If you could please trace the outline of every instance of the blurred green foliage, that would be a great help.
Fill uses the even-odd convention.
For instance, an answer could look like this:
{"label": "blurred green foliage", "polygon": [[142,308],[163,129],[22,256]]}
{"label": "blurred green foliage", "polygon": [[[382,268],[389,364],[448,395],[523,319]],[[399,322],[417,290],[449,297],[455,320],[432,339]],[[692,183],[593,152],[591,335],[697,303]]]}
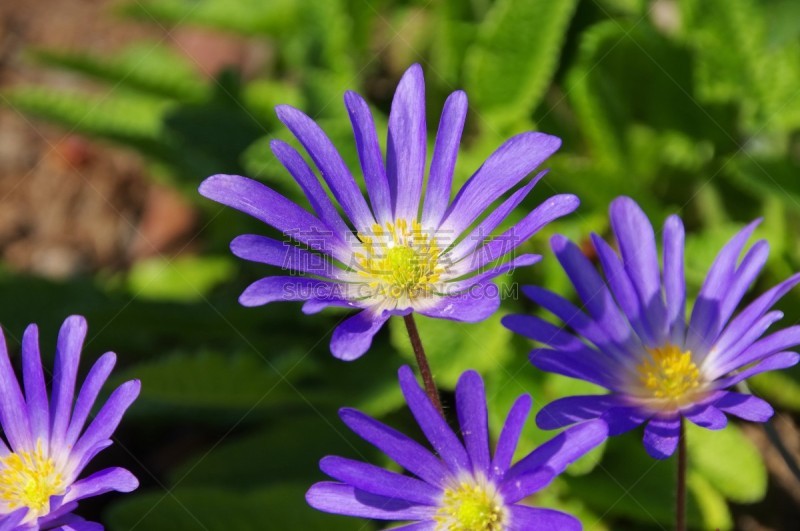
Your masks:
{"label": "blurred green foliage", "polygon": [[[54,339],[57,323],[68,313],[85,313],[91,322],[89,350],[116,349],[124,367],[117,379],[141,377],[144,392],[118,435],[129,447],[144,488],[108,506],[105,519],[112,530],[365,529],[363,523],[313,512],[302,502],[303,489],[322,477],[315,462],[328,453],[381,460],[336,419],[336,408],[352,405],[413,431],[395,380],[395,369],[412,358],[400,323],[391,323],[365,358],[349,364],[333,360],[326,349],[331,330],[346,314],[336,310],[304,317],[296,307],[238,308],[235,297],[248,282],[268,273],[266,267],[240,263],[229,255],[226,243],[237,234],[268,229],[196,196],[198,182],[212,173],[242,173],[264,181],[302,203],[299,191],[268,151],[269,138],[291,139],[272,114],[273,105],[290,102],[315,118],[330,135],[355,173],[360,171],[342,98],[344,90],[359,90],[373,106],[379,131],[385,131],[391,94],[400,74],[413,61],[425,66],[431,143],[445,95],[461,87],[469,93],[471,110],[455,181],[461,184],[506,136],[534,128],[561,136],[565,146],[550,162],[552,170],[518,214],[555,191],[578,193],[582,209],[528,241],[524,250],[546,254],[542,264],[517,272],[504,283],[539,283],[570,295],[564,276],[547,252],[547,237],[557,231],[584,242],[590,232],[607,233],[605,211],[611,198],[626,193],[641,203],[657,225],[668,213],[679,212],[687,222],[687,279],[694,294],[715,252],[743,222],[763,215],[759,236],[768,238],[773,248],[759,291],[800,267],[800,3],[790,0],[596,0],[592,1],[508,0],[335,0],[157,0],[124,4],[119,13],[147,24],[208,28],[264,44],[271,55],[255,75],[226,70],[209,79],[171,41],[135,43],[118,54],[33,49],[32,59],[97,80],[97,94],[67,93],[43,86],[14,88],[3,94],[14,107],[79,132],[130,147],[148,158],[155,177],[182,191],[206,213],[205,253],[191,257],[161,257],[137,263],[127,271],[58,283],[6,272],[0,274],[0,306],[5,329],[17,334],[34,320]],[[590,529],[659,529],[670,527],[674,464],[648,459],[636,433],[617,438],[578,463],[537,502],[574,511]],[[420,319],[419,325],[441,387],[451,390],[462,369],[477,368],[486,377],[494,435],[514,398],[526,391],[534,396],[536,409],[556,397],[594,391],[591,385],[533,371],[526,361],[531,344],[506,332],[496,318],[474,325]],[[689,521],[696,528],[732,529],[732,505],[761,501],[767,492],[767,469],[753,443],[734,425],[721,432],[690,430]],[[800,371],[755,377],[752,388],[789,412],[800,412]],[[519,450],[527,451],[551,435],[536,430],[531,418]],[[781,304],[789,323],[800,321],[800,297],[794,292]],[[508,298],[499,313],[537,310],[524,300]]]}

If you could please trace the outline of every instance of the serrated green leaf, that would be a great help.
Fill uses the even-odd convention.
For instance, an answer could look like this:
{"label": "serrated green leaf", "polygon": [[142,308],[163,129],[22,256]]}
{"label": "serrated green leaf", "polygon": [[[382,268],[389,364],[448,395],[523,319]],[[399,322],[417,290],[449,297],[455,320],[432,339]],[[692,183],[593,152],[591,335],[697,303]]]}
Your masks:
{"label": "serrated green leaf", "polygon": [[504,124],[530,114],[540,101],[555,71],[567,28],[577,2],[573,0],[554,2],[547,0],[499,0],[493,7],[478,31],[476,42],[467,53],[465,60],[465,86],[472,102],[486,118],[495,124]]}
{"label": "serrated green leaf", "polygon": [[687,423],[686,431],[689,460],[689,466],[700,474],[717,490],[729,499],[738,503],[751,503],[762,499],[766,492],[767,484],[767,473],[766,468],[757,448],[736,426],[731,424],[722,430],[714,431],[698,427]]}

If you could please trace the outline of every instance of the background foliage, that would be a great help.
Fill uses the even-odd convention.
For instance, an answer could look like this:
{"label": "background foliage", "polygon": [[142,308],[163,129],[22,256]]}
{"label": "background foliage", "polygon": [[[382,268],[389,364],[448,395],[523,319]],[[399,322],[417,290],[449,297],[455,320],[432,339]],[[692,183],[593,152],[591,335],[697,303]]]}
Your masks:
{"label": "background foliage", "polygon": [[[200,180],[214,172],[250,175],[302,202],[297,189],[267,150],[269,138],[290,138],[271,110],[278,103],[293,103],[321,122],[355,173],[359,168],[341,94],[351,88],[363,93],[376,111],[379,131],[385,130],[392,91],[403,70],[412,62],[422,62],[426,73],[429,128],[432,140],[445,96],[459,87],[468,91],[471,110],[456,179],[460,184],[509,135],[534,128],[563,137],[562,151],[549,162],[552,170],[518,214],[555,192],[574,192],[582,198],[580,211],[535,237],[524,250],[546,254],[544,262],[502,280],[506,283],[539,283],[571,296],[564,276],[546,249],[553,231],[586,242],[590,232],[607,233],[606,209],[611,198],[626,193],[641,203],[658,226],[669,213],[679,212],[687,222],[687,270],[691,293],[695,293],[714,254],[745,221],[764,216],[758,235],[769,239],[773,251],[756,289],[764,290],[800,267],[800,3],[790,0],[436,0],[141,0],[120,6],[121,23],[203,27],[264,43],[271,57],[255,74],[225,69],[209,80],[170,42],[133,42],[121,53],[31,49],[31,58],[47,68],[64,69],[115,89],[108,98],[34,85],[7,90],[3,100],[26,113],[135,150],[146,157],[152,178],[185,194],[204,215],[200,251],[141,260],[121,270],[60,281],[0,272],[0,313],[4,327],[18,337],[27,322],[39,322],[52,348],[58,323],[69,313],[82,313],[89,319],[93,355],[110,348],[120,353],[122,368],[115,379],[142,378],[143,392],[118,435],[120,446],[107,460],[128,461],[144,484],[137,493],[94,506],[111,530],[377,529],[372,524],[316,513],[304,505],[304,489],[321,477],[316,460],[331,453],[380,461],[381,457],[348,432],[335,416],[338,406],[352,406],[413,430],[396,385],[396,368],[413,358],[399,322],[383,331],[365,358],[348,364],[331,359],[327,346],[331,330],[346,314],[333,310],[308,318],[293,304],[244,309],[235,300],[246,284],[268,273],[266,267],[235,261],[226,248],[231,237],[243,232],[265,233],[265,227],[197,196]],[[535,502],[578,513],[588,529],[663,529],[672,526],[673,463],[649,460],[636,433],[617,438],[582,461]],[[729,529],[758,519],[774,530],[798,518],[798,509],[769,474],[755,441],[736,424],[721,432],[690,430],[690,522],[698,529]],[[496,318],[474,325],[419,319],[439,385],[450,391],[462,369],[475,368],[486,376],[495,430],[516,395],[531,392],[537,408],[556,397],[593,390],[586,384],[536,372],[525,361],[529,343],[504,331]],[[800,411],[800,370],[755,377],[751,387],[795,419]],[[800,321],[800,293],[789,293],[782,305],[788,324]],[[526,451],[553,434],[539,432],[530,421],[520,448]],[[508,298],[500,313],[537,310],[523,300]]]}

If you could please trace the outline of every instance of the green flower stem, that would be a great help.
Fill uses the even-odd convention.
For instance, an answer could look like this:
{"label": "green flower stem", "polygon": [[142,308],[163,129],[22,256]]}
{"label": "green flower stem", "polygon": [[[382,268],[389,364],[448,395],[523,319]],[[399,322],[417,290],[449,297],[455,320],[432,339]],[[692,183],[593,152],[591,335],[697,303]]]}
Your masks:
{"label": "green flower stem", "polygon": [[676,493],[676,531],[686,531],[686,521],[685,517],[686,511],[686,479],[687,457],[685,421],[681,416],[680,425],[680,432],[678,450],[678,463]]}
{"label": "green flower stem", "polygon": [[444,419],[445,415],[431,371],[419,334],[413,315],[410,313],[403,317],[409,336],[410,340],[424,385],[426,393]]}

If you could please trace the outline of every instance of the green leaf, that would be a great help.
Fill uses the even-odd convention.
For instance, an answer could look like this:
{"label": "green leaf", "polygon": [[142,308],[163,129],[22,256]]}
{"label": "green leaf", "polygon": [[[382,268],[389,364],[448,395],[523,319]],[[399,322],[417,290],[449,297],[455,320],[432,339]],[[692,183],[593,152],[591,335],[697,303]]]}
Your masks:
{"label": "green leaf", "polygon": [[730,424],[725,429],[716,431],[704,429],[687,423],[686,434],[690,468],[694,469],[706,479],[709,484],[729,499],[738,503],[752,503],[760,500],[765,496],[767,485],[767,470],[757,448],[752,441],[745,436],[737,426]]}
{"label": "green leaf", "polygon": [[[304,495],[308,484],[286,484],[244,493],[233,492],[225,488],[177,488],[167,492],[153,491],[128,496],[112,506],[108,512],[107,519],[111,530],[145,529],[149,531],[172,531],[186,529],[202,529],[208,531],[262,531],[266,529],[301,529],[305,531],[332,531],[365,529],[364,522],[349,518],[333,516],[314,510],[305,502]],[[281,456],[269,456],[277,460]]]}
{"label": "green leaf", "polygon": [[[788,371],[763,373],[755,376],[747,380],[750,387],[760,396],[762,396],[774,405],[789,409],[796,411],[800,411],[800,383],[797,378],[797,369],[791,369]],[[795,377],[790,376],[795,372]]]}
{"label": "green leaf", "polygon": [[128,289],[137,296],[155,300],[192,301],[203,300],[209,291],[218,284],[231,279],[237,268],[230,257],[203,257],[191,256],[172,259],[159,257],[142,260],[135,263],[128,273],[127,281]]}
{"label": "green leaf", "polygon": [[465,62],[465,88],[472,102],[491,123],[503,125],[530,114],[539,103],[554,74],[568,25],[577,3],[573,0],[554,2],[547,0],[499,0],[493,7],[479,29],[476,43],[469,49]]}

